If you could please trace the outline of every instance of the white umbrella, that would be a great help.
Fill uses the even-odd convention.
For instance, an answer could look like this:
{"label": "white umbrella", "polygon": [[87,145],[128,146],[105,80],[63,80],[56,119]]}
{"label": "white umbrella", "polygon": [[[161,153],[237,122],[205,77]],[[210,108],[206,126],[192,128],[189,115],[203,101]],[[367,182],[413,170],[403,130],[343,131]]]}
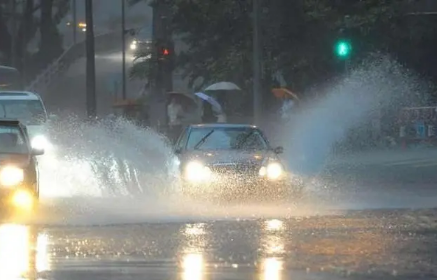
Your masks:
{"label": "white umbrella", "polygon": [[212,97],[201,92],[196,92],[195,95],[205,101],[211,104],[213,108],[216,112],[222,112],[222,108],[220,104],[213,98]]}
{"label": "white umbrella", "polygon": [[219,90],[228,91],[237,90],[241,90],[236,84],[229,82],[220,82],[211,85],[206,88],[205,91],[215,91]]}

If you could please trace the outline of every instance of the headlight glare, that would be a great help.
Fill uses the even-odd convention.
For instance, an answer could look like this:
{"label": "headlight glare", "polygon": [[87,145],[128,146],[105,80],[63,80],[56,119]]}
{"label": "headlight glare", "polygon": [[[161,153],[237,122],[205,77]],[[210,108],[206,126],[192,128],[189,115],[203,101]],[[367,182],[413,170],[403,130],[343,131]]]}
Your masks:
{"label": "headlight glare", "polygon": [[24,209],[28,209],[32,208],[34,202],[32,194],[29,191],[25,190],[18,190],[14,195],[12,199],[13,204],[18,207]]}
{"label": "headlight glare", "polygon": [[31,141],[31,144],[32,148],[40,150],[43,150],[47,148],[48,146],[48,141],[46,137],[42,135],[38,135],[34,137],[33,137]]}
{"label": "headlight glare", "polygon": [[24,173],[23,169],[17,167],[11,166],[6,166],[0,170],[0,183],[2,186],[6,186],[8,187],[17,185],[21,183],[24,179]]}
{"label": "headlight glare", "polygon": [[190,181],[201,181],[209,178],[211,174],[211,169],[205,166],[202,163],[195,161],[187,164],[185,168],[185,178]]}
{"label": "headlight glare", "polygon": [[267,167],[267,177],[270,179],[277,179],[282,175],[283,171],[282,165],[278,163],[269,163]]}
{"label": "headlight glare", "polygon": [[272,162],[274,163],[270,163],[266,166],[261,167],[259,171],[259,175],[263,177],[265,177],[265,175],[268,179],[275,180],[281,177],[284,171],[283,172],[283,168],[281,164],[276,162]]}

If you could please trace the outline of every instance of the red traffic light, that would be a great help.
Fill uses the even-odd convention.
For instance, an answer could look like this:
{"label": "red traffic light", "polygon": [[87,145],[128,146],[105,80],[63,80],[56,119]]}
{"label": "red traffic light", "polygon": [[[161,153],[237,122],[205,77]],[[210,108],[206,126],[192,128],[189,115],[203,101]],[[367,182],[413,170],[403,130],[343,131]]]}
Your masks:
{"label": "red traffic light", "polygon": [[163,55],[169,55],[169,50],[166,48],[164,48],[163,53]]}

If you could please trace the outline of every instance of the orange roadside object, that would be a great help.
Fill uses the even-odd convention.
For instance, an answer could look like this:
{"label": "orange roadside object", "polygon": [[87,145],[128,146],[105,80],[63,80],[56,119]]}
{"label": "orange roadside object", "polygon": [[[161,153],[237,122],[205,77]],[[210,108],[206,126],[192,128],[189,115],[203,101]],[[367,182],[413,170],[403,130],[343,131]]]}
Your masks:
{"label": "orange roadside object", "polygon": [[294,99],[299,100],[298,96],[289,90],[285,88],[274,88],[271,90],[275,97],[282,99],[283,98],[290,98]]}

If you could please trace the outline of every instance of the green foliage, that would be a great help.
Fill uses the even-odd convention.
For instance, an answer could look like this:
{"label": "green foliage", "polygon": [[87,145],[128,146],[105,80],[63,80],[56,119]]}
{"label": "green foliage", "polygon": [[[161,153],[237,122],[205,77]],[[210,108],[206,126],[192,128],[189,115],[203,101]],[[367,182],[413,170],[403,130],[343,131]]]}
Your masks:
{"label": "green foliage", "polygon": [[[277,83],[273,74],[281,72],[289,86],[299,91],[316,82],[326,80],[344,69],[338,65],[338,59],[332,52],[333,46],[339,38],[347,38],[353,45],[353,53],[352,60],[358,60],[370,52],[377,50],[384,51],[400,45],[400,40],[406,38],[405,29],[398,24],[403,16],[399,8],[399,2],[387,0],[346,0],[330,1],[308,0],[281,0],[269,1],[261,1],[262,9],[260,20],[262,49],[263,85],[266,90]],[[247,90],[251,90],[252,72],[252,0],[225,0],[215,1],[193,0],[174,0],[172,4],[173,12],[173,33],[188,47],[177,56],[177,65],[190,80],[190,84],[199,79],[203,81],[199,86],[222,80],[233,81]],[[152,64],[137,63],[132,70],[132,77],[144,77],[153,68]]]}
{"label": "green foliage", "polygon": [[[2,0],[0,3],[0,36],[2,39],[0,43],[0,51],[6,59],[1,63],[12,63],[12,54],[11,49],[12,43],[15,39],[15,49],[16,67],[20,69],[24,67],[24,57],[26,57],[27,65],[26,70],[28,78],[33,75],[62,52],[62,38],[57,30],[57,26],[69,11],[70,5],[70,0],[40,0],[42,1],[26,0],[16,1],[15,13],[11,13],[10,9],[12,0]],[[35,38],[39,30],[41,37],[40,51],[36,54],[27,53],[27,47],[30,41]],[[14,19],[16,26],[15,32],[12,32],[8,27]],[[30,69],[29,65],[32,65],[34,69]]]}

